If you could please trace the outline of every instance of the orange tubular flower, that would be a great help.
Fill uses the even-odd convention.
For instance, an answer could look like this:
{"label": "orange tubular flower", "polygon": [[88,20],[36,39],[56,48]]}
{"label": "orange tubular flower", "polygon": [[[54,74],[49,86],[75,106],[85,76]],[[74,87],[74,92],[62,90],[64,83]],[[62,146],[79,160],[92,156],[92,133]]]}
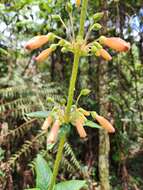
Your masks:
{"label": "orange tubular flower", "polygon": [[35,61],[40,62],[44,61],[52,52],[54,50],[51,48],[49,48],[43,51],[36,57],[35,56]]}
{"label": "orange tubular flower", "polygon": [[130,48],[130,43],[128,43],[120,38],[118,37],[111,37],[109,38],[103,37],[102,36],[100,40],[101,44],[102,44],[107,46],[119,52],[125,52],[129,50]]}
{"label": "orange tubular flower", "polygon": [[81,138],[85,138],[87,135],[85,129],[83,127],[83,119],[77,119],[75,125],[78,133]]}
{"label": "orange tubular flower", "polygon": [[114,128],[108,120],[101,116],[96,113],[95,118],[103,128],[104,128],[110,133],[114,133],[115,131],[115,129]]}
{"label": "orange tubular flower", "polygon": [[97,56],[101,56],[102,57],[106,60],[108,61],[112,60],[112,58],[110,54],[104,49],[101,49],[97,51],[96,54]]}
{"label": "orange tubular flower", "polygon": [[49,41],[49,36],[47,35],[41,35],[37,36],[33,38],[29,41],[27,43],[25,46],[25,48],[29,50],[33,50],[38,48],[45,44]]}
{"label": "orange tubular flower", "polygon": [[43,130],[47,130],[52,123],[53,120],[51,116],[48,116],[44,122],[41,129]]}
{"label": "orange tubular flower", "polygon": [[76,0],[76,4],[78,8],[79,6],[80,8],[81,0]]}
{"label": "orange tubular flower", "polygon": [[47,144],[50,144],[55,142],[57,138],[58,133],[60,125],[59,119],[58,121],[57,119],[53,125],[47,140]]}

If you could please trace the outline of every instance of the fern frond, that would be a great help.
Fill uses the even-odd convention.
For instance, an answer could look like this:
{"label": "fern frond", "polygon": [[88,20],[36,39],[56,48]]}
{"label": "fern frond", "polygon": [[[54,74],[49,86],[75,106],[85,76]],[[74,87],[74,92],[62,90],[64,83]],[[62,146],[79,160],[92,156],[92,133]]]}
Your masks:
{"label": "fern frond", "polygon": [[[14,167],[16,163],[16,162],[20,157],[24,155],[25,156],[27,157],[29,153],[30,153],[32,148],[33,148],[33,143],[37,142],[38,143],[40,144],[43,143],[44,139],[45,140],[44,134],[46,133],[44,132],[39,132],[37,136],[32,139],[31,141],[27,140],[25,142],[20,149],[21,150],[19,150],[9,158],[8,162],[7,162],[9,165]],[[40,141],[39,139],[40,137]]]}
{"label": "fern frond", "polygon": [[69,160],[72,165],[73,163],[73,165],[76,169],[81,170],[81,166],[74,153],[74,152],[71,147],[69,143],[66,142],[64,146],[65,151],[64,152],[65,156],[69,156]]}
{"label": "fern frond", "polygon": [[70,171],[68,172],[72,172],[76,171],[75,167],[71,164],[69,160],[63,156],[62,159],[62,164],[64,167],[65,169],[66,167],[66,170]]}
{"label": "fern frond", "polygon": [[14,86],[6,88],[0,89],[0,97],[7,98],[14,98],[17,94],[21,94],[25,92],[26,88],[27,88],[26,85],[22,85],[24,86]]}
{"label": "fern frond", "polygon": [[[5,114],[5,111],[8,115],[12,115],[14,117],[24,117],[25,113],[27,113],[33,111],[34,108],[34,110],[37,108],[45,108],[45,106],[51,109],[51,105],[47,103],[46,98],[48,97],[52,97],[56,102],[60,101],[61,97],[60,95],[56,94],[58,91],[58,89],[50,88],[49,89],[45,88],[40,88],[42,89],[30,89],[32,90],[26,89],[25,88],[23,92],[19,91],[19,96],[18,93],[15,89],[14,89],[16,92],[19,97],[17,99],[11,100],[5,103],[0,105],[0,113],[3,114],[1,113]],[[10,91],[9,88],[5,91],[11,92],[11,89]],[[24,93],[25,89],[27,94],[24,94],[25,92]],[[10,94],[8,95],[13,95],[11,94]]]}
{"label": "fern frond", "polygon": [[32,125],[36,120],[37,122],[37,119],[33,119],[31,120],[30,120],[24,123],[15,129],[12,130],[3,136],[2,138],[5,140],[5,138],[13,137],[12,138],[12,139],[19,138],[23,137],[25,134],[26,133],[34,126]]}
{"label": "fern frond", "polygon": [[11,109],[15,109],[16,107],[20,107],[26,104],[28,104],[34,102],[34,99],[32,99],[27,97],[25,98],[19,98],[15,100],[13,100],[4,104],[3,103],[0,107],[0,112],[5,112],[7,110]]}

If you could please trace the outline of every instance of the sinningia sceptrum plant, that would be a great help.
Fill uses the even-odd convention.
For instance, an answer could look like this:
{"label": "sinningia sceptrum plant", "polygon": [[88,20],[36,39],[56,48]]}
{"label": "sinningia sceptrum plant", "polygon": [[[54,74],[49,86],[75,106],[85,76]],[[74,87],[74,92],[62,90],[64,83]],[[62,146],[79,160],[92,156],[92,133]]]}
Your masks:
{"label": "sinningia sceptrum plant", "polygon": [[[91,92],[87,89],[83,89],[77,99],[76,103],[73,105],[73,99],[78,70],[78,67],[81,57],[95,56],[100,57],[108,61],[112,59],[111,55],[103,47],[108,47],[118,52],[127,52],[130,48],[130,44],[126,42],[120,38],[116,37],[111,37],[101,36],[89,43],[88,41],[91,31],[94,30],[98,31],[103,27],[97,22],[103,17],[104,13],[100,12],[93,15],[92,24],[89,28],[85,36],[84,33],[84,27],[85,23],[88,0],[82,0],[82,6],[80,0],[76,0],[76,4],[79,9],[81,5],[80,25],[79,30],[76,37],[73,26],[72,11],[72,4],[67,3],[66,8],[69,14],[71,24],[70,29],[71,33],[67,36],[68,40],[62,38],[58,36],[53,33],[48,33],[47,35],[43,35],[37,36],[32,39],[26,44],[25,48],[31,51],[40,47],[47,43],[52,43],[49,48],[41,52],[34,60],[38,62],[41,62],[48,58],[51,53],[55,51],[57,47],[61,47],[61,52],[72,52],[74,56],[74,59],[68,95],[67,104],[54,106],[52,110],[49,112],[47,117],[41,129],[47,132],[50,128],[47,138],[47,145],[53,144],[56,142],[59,130],[60,130],[66,126],[67,128],[71,126],[76,127],[78,133],[81,138],[85,138],[87,135],[84,126],[89,126],[95,128],[100,127],[95,123],[88,120],[88,116],[92,116],[102,127],[110,133],[116,132],[114,128],[108,120],[98,114],[94,111],[88,111],[78,106],[78,101],[81,96],[87,95]],[[52,176],[48,186],[48,190],[56,189],[56,179],[58,172],[59,166],[62,156],[63,149],[65,141],[66,141],[67,133],[63,132],[60,138],[59,146],[54,167]],[[59,19],[62,23],[67,32],[68,30],[66,25],[62,19],[59,15],[53,15],[53,18]],[[54,40],[58,41],[58,43],[54,44]],[[62,130],[66,131],[66,129]],[[61,189],[64,190],[64,188]]]}

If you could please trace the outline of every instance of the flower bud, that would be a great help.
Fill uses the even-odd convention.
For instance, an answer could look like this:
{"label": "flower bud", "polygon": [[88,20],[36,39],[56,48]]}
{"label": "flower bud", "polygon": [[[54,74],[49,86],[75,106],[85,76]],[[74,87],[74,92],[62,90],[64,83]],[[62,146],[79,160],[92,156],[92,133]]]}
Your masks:
{"label": "flower bud", "polygon": [[130,43],[128,43],[122,39],[118,37],[112,37],[108,38],[103,36],[101,36],[99,40],[101,44],[106,45],[106,46],[111,48],[119,52],[125,52],[129,50],[130,48]]}
{"label": "flower bud", "polygon": [[103,17],[104,13],[105,12],[100,12],[93,15],[93,17],[94,21],[97,22]]}
{"label": "flower bud", "polygon": [[81,2],[81,0],[76,0],[76,5],[79,9]]}
{"label": "flower bud", "polygon": [[110,133],[114,133],[115,131],[114,127],[113,127],[109,121],[103,117],[99,115],[95,112],[90,113],[92,114],[92,117],[98,121],[100,125]]}
{"label": "flower bud", "polygon": [[64,53],[68,52],[67,48],[63,47],[61,50],[62,53]]}
{"label": "flower bud", "polygon": [[99,49],[95,46],[92,46],[91,48],[91,52],[95,54]]}
{"label": "flower bud", "polygon": [[47,144],[51,144],[55,142],[57,138],[60,125],[60,124],[59,120],[56,120],[53,125],[49,135],[47,139]]}
{"label": "flower bud", "polygon": [[55,99],[51,97],[47,97],[47,102],[50,103],[54,103],[55,101],[53,100]]}
{"label": "flower bud", "polygon": [[51,18],[56,20],[60,20],[60,16],[58,15],[51,15]]}
{"label": "flower bud", "polygon": [[90,30],[94,30],[97,31],[101,29],[102,27],[99,23],[95,23],[97,24],[92,25],[90,29]]}
{"label": "flower bud", "polygon": [[67,99],[64,98],[60,99],[60,103],[61,105],[65,105],[66,104],[66,100]]}
{"label": "flower bud", "polygon": [[63,39],[61,39],[58,44],[60,46],[66,47],[70,47],[71,45],[71,43]]}
{"label": "flower bud", "polygon": [[82,89],[80,93],[80,95],[85,96],[89,95],[91,91],[88,89]]}
{"label": "flower bud", "polygon": [[42,35],[36,36],[29,41],[27,43],[25,46],[25,48],[29,50],[33,50],[38,48],[45,44],[49,41],[53,40],[55,35],[52,33],[50,33],[46,35]]}
{"label": "flower bud", "polygon": [[91,48],[91,52],[95,54],[97,52],[101,49],[103,49],[103,48],[99,43],[95,41],[94,43],[93,41],[93,44]]}
{"label": "flower bud", "polygon": [[71,13],[73,9],[72,5],[69,1],[66,5],[66,9],[68,13]]}
{"label": "flower bud", "polygon": [[97,55],[95,56],[100,56],[106,60],[108,61],[112,60],[112,58],[110,54],[104,49],[102,49],[98,50],[95,54]]}
{"label": "flower bud", "polygon": [[55,38],[55,34],[50,32],[50,34],[49,32],[47,36],[49,40],[49,41],[53,41]]}
{"label": "flower bud", "polygon": [[41,129],[43,130],[47,130],[52,123],[53,120],[51,116],[48,116],[44,122]]}

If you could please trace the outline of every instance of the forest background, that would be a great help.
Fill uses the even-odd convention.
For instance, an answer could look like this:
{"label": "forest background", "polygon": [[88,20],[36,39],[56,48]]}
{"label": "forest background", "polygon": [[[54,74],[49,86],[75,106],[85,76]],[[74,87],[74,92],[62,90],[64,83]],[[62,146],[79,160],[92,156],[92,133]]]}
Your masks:
{"label": "forest background", "polygon": [[[65,101],[67,95],[73,59],[72,53],[63,54],[58,48],[44,63],[35,63],[33,58],[40,52],[37,50],[33,51],[29,54],[24,48],[26,41],[39,34],[46,34],[51,31],[65,39],[65,31],[61,23],[58,19],[54,19],[52,15],[59,14],[67,25],[69,25],[69,20],[66,8],[66,4],[65,0],[16,0],[14,1],[1,1],[0,6],[0,135],[0,141],[1,145],[0,152],[0,189],[12,190],[13,189],[23,189],[34,186],[35,174],[33,170],[34,166],[33,161],[37,154],[42,154],[49,164],[53,166],[57,145],[55,145],[54,150],[50,152],[46,151],[45,138],[40,129],[43,121],[43,118],[35,119],[27,117],[25,113],[41,110],[50,110],[51,104],[46,97],[52,97],[58,102]],[[127,53],[116,54],[113,50],[110,52],[113,57],[112,61],[107,62],[95,57],[83,58],[80,62],[78,79],[75,96],[76,98],[82,89],[88,88],[92,91],[89,96],[80,99],[79,104],[87,110],[96,110],[105,113],[106,117],[112,122],[117,132],[110,135],[110,154],[108,159],[110,167],[110,183],[114,190],[139,190],[143,189],[143,82],[143,0],[89,0],[87,16],[89,20],[96,12],[105,12],[106,18],[101,19],[101,24],[104,24],[102,33],[108,36],[118,36],[131,43],[131,50]],[[102,153],[103,147],[106,147],[106,137],[103,145],[100,141],[101,134],[98,129],[94,130],[87,128],[88,138],[82,141],[74,131],[74,129],[68,141],[62,161],[61,172],[58,177],[59,180],[64,179],[84,178],[89,182],[91,190],[99,185],[100,177],[99,173],[101,169],[98,161]],[[74,24],[76,31],[78,30],[79,10],[72,1],[74,17]],[[93,31],[90,37],[91,41],[99,35],[99,31]],[[88,27],[90,22],[86,22],[85,31]],[[103,63],[107,67],[102,67]]]}

